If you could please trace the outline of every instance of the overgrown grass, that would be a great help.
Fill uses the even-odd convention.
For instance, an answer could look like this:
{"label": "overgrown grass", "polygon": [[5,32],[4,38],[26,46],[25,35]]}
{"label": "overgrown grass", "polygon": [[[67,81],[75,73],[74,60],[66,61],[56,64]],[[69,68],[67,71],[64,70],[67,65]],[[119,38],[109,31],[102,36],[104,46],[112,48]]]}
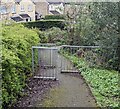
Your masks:
{"label": "overgrown grass", "polygon": [[82,76],[83,76],[90,87],[92,92],[96,99],[98,106],[103,107],[109,107],[107,106],[114,107],[118,107],[119,103],[119,73],[117,71],[104,69],[94,68],[90,68],[88,64],[84,59],[85,58],[77,58],[76,56],[72,55],[65,54],[64,56],[68,58],[68,59],[72,61],[72,62],[80,71]]}

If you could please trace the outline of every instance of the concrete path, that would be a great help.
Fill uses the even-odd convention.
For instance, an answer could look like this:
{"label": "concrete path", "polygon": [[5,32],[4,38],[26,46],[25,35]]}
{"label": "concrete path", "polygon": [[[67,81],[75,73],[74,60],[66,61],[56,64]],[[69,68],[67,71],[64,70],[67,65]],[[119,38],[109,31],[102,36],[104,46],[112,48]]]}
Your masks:
{"label": "concrete path", "polygon": [[55,71],[58,75],[58,80],[56,81],[49,80],[45,81],[40,79],[30,78],[28,82],[28,86],[24,92],[24,93],[28,95],[21,98],[20,98],[15,106],[16,107],[54,107],[96,107],[96,104],[94,98],[91,93],[89,89],[84,80],[80,74],[65,74],[61,73],[61,68],[64,69],[66,65],[68,69],[69,68],[75,69],[71,63],[67,59],[62,56],[58,55],[57,68],[55,69],[44,69],[44,71],[40,69],[36,72],[35,76],[40,76],[41,74],[45,74],[55,73]]}
{"label": "concrete path", "polygon": [[[58,65],[58,75],[59,85],[52,89],[50,89],[50,91],[46,94],[45,99],[41,102],[36,102],[35,107],[96,107],[96,104],[94,99],[88,87],[85,82],[80,75],[81,74],[66,74],[60,73],[61,67],[61,59],[63,64],[64,65],[69,63],[67,59],[66,61],[65,58],[61,56],[59,56]],[[64,67],[63,65],[62,67]]]}

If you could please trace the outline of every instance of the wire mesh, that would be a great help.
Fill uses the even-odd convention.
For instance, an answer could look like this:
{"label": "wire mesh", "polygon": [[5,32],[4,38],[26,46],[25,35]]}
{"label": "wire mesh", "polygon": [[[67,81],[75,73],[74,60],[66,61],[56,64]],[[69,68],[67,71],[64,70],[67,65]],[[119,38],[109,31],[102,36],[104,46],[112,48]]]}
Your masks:
{"label": "wire mesh", "polygon": [[[61,65],[61,72],[77,72],[76,64],[80,63],[81,59],[84,59],[89,67],[99,67],[97,66],[101,67],[103,66],[110,67],[110,62],[109,64],[110,58],[110,54],[113,54],[111,55],[111,59],[113,59],[113,56],[112,55],[115,53],[112,53],[112,49],[111,48],[107,48],[96,46],[75,46],[67,45],[63,45],[60,50],[60,52],[63,56],[63,60],[62,58],[61,62],[62,60]],[[77,57],[75,58],[73,60],[73,57]],[[109,54],[109,58],[108,56]]]}
{"label": "wire mesh", "polygon": [[38,49],[38,62],[39,68],[40,70],[39,69],[40,76],[39,74],[40,78],[47,78],[49,78],[47,79],[52,78],[58,78],[56,77],[57,73],[56,75],[57,71],[57,63],[58,53],[58,49],[54,47],[50,47],[38,46],[33,46],[32,49],[32,64],[33,72],[35,71],[34,69],[35,67],[34,58],[35,60],[34,49]]}
{"label": "wire mesh", "polygon": [[[35,58],[33,57],[37,56],[33,53],[35,52],[34,49],[38,49],[38,64],[40,67],[41,77],[57,77],[57,73],[58,75],[59,71],[61,72],[79,72],[76,66],[76,64],[81,63],[81,59],[82,59],[86,62],[89,67],[106,67],[110,68],[115,67],[113,68],[118,69],[119,66],[117,65],[119,64],[116,52],[116,48],[108,48],[97,46],[79,46],[63,45],[58,47],[53,44],[49,44],[47,47],[47,44],[42,44],[42,46],[33,46],[32,49],[32,63],[33,73],[34,71],[35,65],[34,60],[35,62]],[[59,51],[60,54],[58,54],[58,49]],[[75,57],[77,58],[74,58]]]}

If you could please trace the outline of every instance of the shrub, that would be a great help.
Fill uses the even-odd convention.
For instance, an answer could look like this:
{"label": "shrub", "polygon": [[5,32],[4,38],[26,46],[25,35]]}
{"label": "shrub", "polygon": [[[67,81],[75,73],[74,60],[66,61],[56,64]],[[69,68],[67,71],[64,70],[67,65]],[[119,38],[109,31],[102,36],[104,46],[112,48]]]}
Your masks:
{"label": "shrub", "polygon": [[26,27],[31,28],[38,28],[40,30],[44,30],[49,29],[53,27],[57,27],[63,29],[64,29],[65,24],[63,20],[41,20],[39,21],[29,22],[23,23]]}
{"label": "shrub", "polygon": [[66,37],[66,31],[64,30],[60,30],[62,29],[54,27],[52,28],[51,28],[45,31],[41,31],[39,32],[39,36],[41,40],[41,42],[46,43],[55,43],[59,45],[61,44],[65,44],[66,43],[66,39],[67,35]]}
{"label": "shrub", "polygon": [[3,45],[2,52],[2,98],[3,108],[7,108],[12,105],[21,94],[22,92],[22,90],[25,85],[25,81],[27,77],[26,75],[31,72],[31,47],[34,45],[38,44],[39,40],[39,39],[38,35],[36,31],[25,28],[23,25],[19,24],[14,24],[7,26],[3,26],[2,31],[2,47]]}
{"label": "shrub", "polygon": [[44,19],[46,20],[49,19],[63,19],[64,21],[65,17],[64,15],[46,15]]}
{"label": "shrub", "polygon": [[44,31],[39,31],[39,38],[41,39],[41,43],[48,43],[48,37],[46,36],[46,32]]}

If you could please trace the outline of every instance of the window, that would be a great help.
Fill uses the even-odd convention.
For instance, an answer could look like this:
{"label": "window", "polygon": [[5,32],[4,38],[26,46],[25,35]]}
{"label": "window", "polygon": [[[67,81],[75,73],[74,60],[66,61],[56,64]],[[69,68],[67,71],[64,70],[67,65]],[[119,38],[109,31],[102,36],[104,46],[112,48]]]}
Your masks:
{"label": "window", "polygon": [[24,5],[21,5],[21,11],[24,11]]}
{"label": "window", "polygon": [[14,4],[11,9],[12,14],[13,13],[16,13],[16,8]]}
{"label": "window", "polygon": [[32,6],[33,5],[28,5],[28,11],[33,11]]}
{"label": "window", "polygon": [[2,14],[6,14],[7,12],[7,10],[6,6],[0,6],[0,13]]}
{"label": "window", "polygon": [[51,10],[53,10],[53,6],[51,4]]}

